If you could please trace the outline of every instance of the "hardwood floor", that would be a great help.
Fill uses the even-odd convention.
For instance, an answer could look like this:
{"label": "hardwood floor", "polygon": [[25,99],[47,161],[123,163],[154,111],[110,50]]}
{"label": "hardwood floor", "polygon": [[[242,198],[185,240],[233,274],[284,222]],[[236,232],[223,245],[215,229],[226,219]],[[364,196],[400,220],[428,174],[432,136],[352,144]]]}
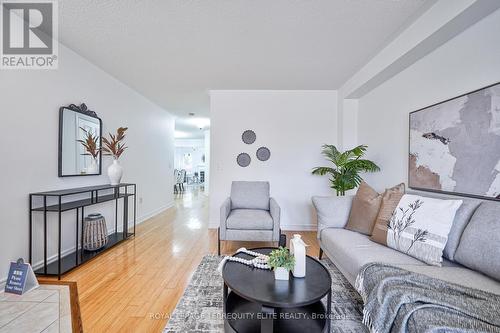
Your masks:
{"label": "hardwood floor", "polygon": [[[217,253],[217,230],[208,228],[208,198],[199,191],[177,196],[175,207],[139,225],[136,237],[116,247],[64,276],[63,280],[77,282],[84,332],[161,332],[164,327],[196,268],[204,255]],[[229,254],[241,247],[253,247],[270,245],[270,243],[223,242],[221,250],[224,254]],[[311,245],[307,249],[309,255],[318,256],[318,247],[314,232],[301,232],[306,243]],[[286,232],[288,240],[295,232]]]}

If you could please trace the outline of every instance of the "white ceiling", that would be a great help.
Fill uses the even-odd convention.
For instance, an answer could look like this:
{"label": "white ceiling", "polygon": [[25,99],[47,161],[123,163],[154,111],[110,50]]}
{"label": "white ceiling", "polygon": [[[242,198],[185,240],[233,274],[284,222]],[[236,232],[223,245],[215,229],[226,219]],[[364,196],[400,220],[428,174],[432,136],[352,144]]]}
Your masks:
{"label": "white ceiling", "polygon": [[175,137],[181,139],[204,139],[205,135],[205,130],[208,130],[210,127],[210,119],[207,117],[187,116],[189,117],[178,116],[175,122]]}
{"label": "white ceiling", "polygon": [[60,12],[60,36],[61,42],[167,110],[182,117],[193,111],[197,116],[206,117],[209,112],[208,89],[336,89],[375,54],[406,22],[416,16],[430,1],[426,0],[160,0],[140,1],[136,0],[61,0],[59,4]]}

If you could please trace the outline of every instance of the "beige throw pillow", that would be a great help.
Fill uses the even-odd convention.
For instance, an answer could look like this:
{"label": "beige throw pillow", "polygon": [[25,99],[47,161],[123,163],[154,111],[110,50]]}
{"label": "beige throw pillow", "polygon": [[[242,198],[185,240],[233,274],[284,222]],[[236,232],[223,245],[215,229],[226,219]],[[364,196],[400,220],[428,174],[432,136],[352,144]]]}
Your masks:
{"label": "beige throw pillow", "polygon": [[351,210],[348,222],[346,226],[346,229],[367,235],[371,234],[382,200],[382,196],[376,191],[363,181],[358,189],[352,204]]}
{"label": "beige throw pillow", "polygon": [[387,246],[387,226],[392,215],[394,211],[397,207],[402,197],[405,193],[405,183],[400,184],[386,190],[383,195],[382,200],[381,206],[377,216],[370,240],[381,244]]}

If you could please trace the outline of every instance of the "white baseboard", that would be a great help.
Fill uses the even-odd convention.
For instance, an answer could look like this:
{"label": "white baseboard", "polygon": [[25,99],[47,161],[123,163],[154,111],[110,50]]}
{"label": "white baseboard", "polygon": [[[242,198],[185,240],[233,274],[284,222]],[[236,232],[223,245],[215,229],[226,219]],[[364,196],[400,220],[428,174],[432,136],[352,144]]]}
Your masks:
{"label": "white baseboard", "polygon": [[137,220],[136,224],[139,224],[157,215],[158,215],[171,208],[174,206],[174,201],[171,201],[171,202],[153,211],[143,215],[142,216],[137,218]]}
{"label": "white baseboard", "polygon": [[[166,205],[159,208],[153,211],[143,215],[137,218],[136,225],[140,224],[150,219],[155,216],[160,214],[174,206],[174,202],[172,201]],[[75,251],[76,246],[71,246],[73,247],[61,251],[61,256],[63,257]],[[41,260],[33,264],[32,263],[33,270],[37,270],[43,266],[43,260]],[[47,258],[48,265],[49,264],[57,260],[58,256],[59,255],[55,254]],[[4,289],[7,277],[3,277],[5,278],[0,279],[0,290]],[[115,232],[114,228],[108,230],[108,234],[111,234]],[[131,222],[133,225],[133,220],[128,222],[130,226]],[[78,247],[81,248],[81,246]]]}
{"label": "white baseboard", "polygon": [[[292,225],[281,225],[281,230],[284,231],[317,231],[317,225],[305,224],[294,224]],[[209,229],[215,229],[219,228],[219,223],[216,223],[210,222],[208,226]]]}

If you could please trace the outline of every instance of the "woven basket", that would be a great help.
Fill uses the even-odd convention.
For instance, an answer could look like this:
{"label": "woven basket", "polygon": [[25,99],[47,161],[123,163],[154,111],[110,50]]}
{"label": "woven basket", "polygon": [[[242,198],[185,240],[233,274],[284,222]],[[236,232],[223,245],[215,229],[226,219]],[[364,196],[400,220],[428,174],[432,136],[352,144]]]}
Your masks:
{"label": "woven basket", "polygon": [[106,245],[108,241],[108,237],[106,223],[105,218],[100,214],[92,214],[85,218],[84,222],[83,231],[83,249],[90,251],[95,251],[100,249]]}

